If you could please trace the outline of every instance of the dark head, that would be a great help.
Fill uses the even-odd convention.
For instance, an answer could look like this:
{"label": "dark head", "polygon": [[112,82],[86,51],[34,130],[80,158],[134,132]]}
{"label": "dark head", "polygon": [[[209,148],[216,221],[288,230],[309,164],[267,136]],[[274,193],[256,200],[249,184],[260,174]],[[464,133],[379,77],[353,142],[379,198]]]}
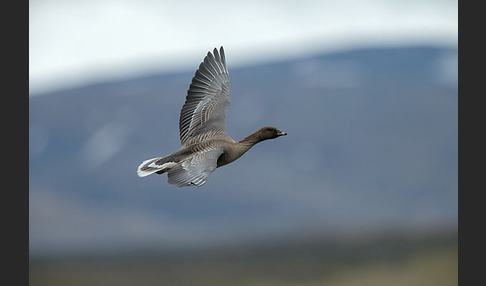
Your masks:
{"label": "dark head", "polygon": [[258,135],[258,137],[262,140],[273,139],[278,137],[281,136],[287,135],[288,134],[276,128],[271,126],[266,126],[257,131]]}

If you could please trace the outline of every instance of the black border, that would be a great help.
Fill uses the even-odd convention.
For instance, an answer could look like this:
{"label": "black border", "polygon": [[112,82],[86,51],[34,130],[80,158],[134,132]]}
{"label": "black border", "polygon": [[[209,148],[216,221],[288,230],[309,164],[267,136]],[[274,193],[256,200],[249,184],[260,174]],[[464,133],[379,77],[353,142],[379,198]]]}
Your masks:
{"label": "black border", "polygon": [[[480,281],[479,275],[483,270],[483,259],[477,255],[481,252],[479,247],[485,240],[483,219],[480,218],[484,215],[482,206],[484,202],[480,197],[484,190],[483,183],[474,181],[475,178],[481,178],[484,172],[483,160],[478,156],[485,147],[483,136],[484,132],[484,124],[480,122],[484,111],[484,105],[479,101],[484,95],[484,89],[473,84],[484,83],[484,73],[482,69],[485,62],[480,60],[479,53],[474,53],[474,49],[484,52],[484,42],[481,35],[482,10],[477,7],[478,15],[473,15],[471,7],[464,6],[465,1],[458,1],[459,53],[459,73],[458,84],[459,88],[458,105],[458,112],[459,116],[458,123],[458,184],[458,212],[459,216],[458,231],[458,241],[459,245],[458,262],[459,285],[473,285]],[[478,98],[478,104],[472,104],[471,99]]]}
{"label": "black border", "polygon": [[2,248],[6,250],[3,260],[5,265],[3,273],[2,281],[11,281],[17,285],[28,285],[29,281],[29,193],[28,176],[29,172],[28,165],[29,161],[28,152],[28,130],[29,114],[28,110],[29,88],[29,1],[16,1],[3,4],[1,21],[2,33],[2,58],[4,59],[2,67],[2,85],[3,89],[2,98],[2,138],[3,154],[8,155],[8,159],[4,159],[2,176],[3,180],[2,197]]}

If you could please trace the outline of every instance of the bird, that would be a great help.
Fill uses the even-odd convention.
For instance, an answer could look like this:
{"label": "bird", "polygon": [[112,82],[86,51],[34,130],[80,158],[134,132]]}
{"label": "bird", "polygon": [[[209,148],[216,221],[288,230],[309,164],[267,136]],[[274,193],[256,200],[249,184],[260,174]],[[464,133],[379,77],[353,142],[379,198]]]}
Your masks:
{"label": "bird", "polygon": [[162,174],[167,173],[168,183],[179,187],[188,186],[201,186],[206,183],[212,173],[215,169],[226,165],[238,159],[256,144],[265,140],[277,138],[288,134],[272,126],[264,126],[252,134],[239,141],[234,140],[226,133],[226,118],[227,110],[230,104],[230,80],[223,45],[218,51],[215,47],[212,54],[210,50],[200,64],[191,81],[184,104],[180,112],[179,125],[179,133],[181,145],[180,149],[166,156],[153,158],[144,161],[138,166],[137,173],[140,178],[153,174]]}

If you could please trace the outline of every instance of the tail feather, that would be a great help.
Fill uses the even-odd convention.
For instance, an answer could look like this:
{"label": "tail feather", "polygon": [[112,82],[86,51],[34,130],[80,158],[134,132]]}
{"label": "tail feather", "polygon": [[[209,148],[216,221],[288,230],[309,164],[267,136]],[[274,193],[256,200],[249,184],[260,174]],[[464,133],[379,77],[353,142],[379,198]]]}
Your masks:
{"label": "tail feather", "polygon": [[144,177],[149,175],[155,173],[161,174],[169,170],[178,164],[179,163],[171,162],[160,162],[158,161],[164,157],[158,157],[156,158],[149,159],[144,161],[138,166],[137,173],[139,177]]}

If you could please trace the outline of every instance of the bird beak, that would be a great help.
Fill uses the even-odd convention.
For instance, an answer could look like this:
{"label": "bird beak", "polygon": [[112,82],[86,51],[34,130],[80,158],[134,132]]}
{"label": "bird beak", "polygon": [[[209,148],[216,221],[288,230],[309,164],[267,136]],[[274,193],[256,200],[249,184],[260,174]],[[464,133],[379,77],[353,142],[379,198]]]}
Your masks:
{"label": "bird beak", "polygon": [[279,130],[277,130],[277,136],[282,136],[287,135],[287,133]]}

